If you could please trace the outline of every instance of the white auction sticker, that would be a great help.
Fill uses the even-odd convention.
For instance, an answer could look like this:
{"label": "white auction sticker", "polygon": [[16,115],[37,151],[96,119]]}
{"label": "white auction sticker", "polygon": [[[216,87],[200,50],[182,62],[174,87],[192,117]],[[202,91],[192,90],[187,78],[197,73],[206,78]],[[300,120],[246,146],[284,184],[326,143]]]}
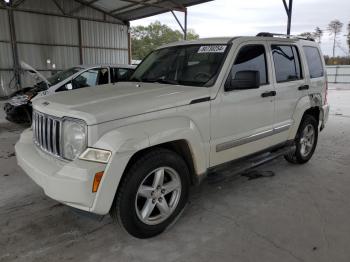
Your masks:
{"label": "white auction sticker", "polygon": [[225,45],[211,45],[207,46],[201,46],[198,51],[198,53],[224,53],[226,49],[227,46]]}

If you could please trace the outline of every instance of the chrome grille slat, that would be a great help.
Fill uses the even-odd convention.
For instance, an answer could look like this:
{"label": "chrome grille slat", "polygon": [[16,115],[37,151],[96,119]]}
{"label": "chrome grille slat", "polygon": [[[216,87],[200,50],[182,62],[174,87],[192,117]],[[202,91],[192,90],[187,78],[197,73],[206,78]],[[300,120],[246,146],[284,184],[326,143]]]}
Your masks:
{"label": "chrome grille slat", "polygon": [[47,125],[47,139],[48,149],[51,153],[52,151],[52,145],[51,147],[52,141],[51,131],[52,125],[52,119],[48,118],[47,121],[48,122]]}
{"label": "chrome grille slat", "polygon": [[40,115],[38,115],[38,119],[39,117],[38,121],[39,131],[38,141],[41,146],[42,144],[42,126],[41,124],[42,120],[42,116]]}
{"label": "chrome grille slat", "polygon": [[42,150],[50,154],[54,155],[58,157],[62,157],[61,154],[61,150],[59,145],[61,144],[60,137],[61,129],[60,131],[61,125],[61,119],[33,110],[33,139],[35,144]]}
{"label": "chrome grille slat", "polygon": [[43,146],[46,151],[48,149],[47,142],[47,120],[46,116],[43,116],[42,124],[43,128]]}
{"label": "chrome grille slat", "polygon": [[56,156],[58,154],[57,147],[57,137],[56,133],[57,127],[57,123],[55,120],[53,123],[53,152]]}

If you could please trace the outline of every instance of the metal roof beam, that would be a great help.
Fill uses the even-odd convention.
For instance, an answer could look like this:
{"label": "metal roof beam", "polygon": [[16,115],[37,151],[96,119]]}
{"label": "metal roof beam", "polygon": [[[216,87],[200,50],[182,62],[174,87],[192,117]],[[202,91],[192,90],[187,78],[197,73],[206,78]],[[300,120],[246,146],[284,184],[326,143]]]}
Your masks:
{"label": "metal roof beam", "polygon": [[124,22],[124,21],[117,16],[115,15],[110,14],[104,10],[100,8],[94,6],[93,3],[95,3],[100,0],[92,0],[89,2],[84,1],[86,0],[73,0],[79,3],[84,6],[86,6],[95,10],[101,12],[106,15],[109,15],[114,18]]}
{"label": "metal roof beam", "polygon": [[122,1],[131,3],[139,5],[154,7],[162,9],[169,11],[177,11],[184,12],[185,10],[181,7],[168,7],[161,4],[163,1],[158,2],[154,3],[150,3],[144,2],[133,0],[122,0]]}
{"label": "metal roof beam", "polygon": [[60,7],[62,6],[56,1],[58,0],[52,0],[52,1],[64,16],[66,14],[63,8],[64,7]]}
{"label": "metal roof beam", "polygon": [[[128,4],[130,5],[126,5],[126,6],[111,10],[109,13],[111,14],[125,10],[130,8],[134,6],[137,6],[137,4]],[[144,0],[140,2],[146,2],[150,0]]]}
{"label": "metal roof beam", "polygon": [[27,0],[19,0],[13,4],[13,7],[18,7],[19,6]]}
{"label": "metal roof beam", "polygon": [[[77,7],[68,12],[69,15],[71,15],[85,8],[87,5],[79,3],[81,4]],[[100,0],[92,0],[86,3],[90,5],[98,1]]]}

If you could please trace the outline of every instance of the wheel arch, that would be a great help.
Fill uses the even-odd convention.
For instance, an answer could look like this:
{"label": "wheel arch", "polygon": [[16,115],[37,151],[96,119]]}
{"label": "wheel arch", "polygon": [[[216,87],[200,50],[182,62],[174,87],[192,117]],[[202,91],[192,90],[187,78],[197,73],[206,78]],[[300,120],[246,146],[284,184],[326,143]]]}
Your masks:
{"label": "wheel arch", "polygon": [[156,148],[165,148],[173,151],[183,157],[189,169],[191,175],[190,179],[193,184],[197,183],[199,179],[199,174],[204,174],[207,168],[208,162],[208,152],[209,148],[203,140],[202,136],[194,122],[189,119],[180,117],[174,117],[172,118],[160,119],[138,123],[128,126],[118,128],[107,133],[95,143],[92,146],[96,148],[102,148],[112,151],[112,157],[107,166],[93,205],[90,211],[100,214],[105,214],[109,211],[116,193],[119,189],[122,180],[126,174],[129,167],[142,155]]}
{"label": "wheel arch", "polygon": [[292,119],[294,123],[291,129],[289,134],[289,138],[290,140],[294,139],[296,135],[300,125],[305,115],[311,115],[315,118],[319,125],[319,123],[321,118],[322,110],[322,98],[321,94],[317,93],[318,94],[311,94],[307,96],[302,97],[298,102],[295,108]]}
{"label": "wheel arch", "polygon": [[189,178],[192,185],[195,185],[199,183],[199,175],[196,169],[195,159],[192,152],[191,147],[188,141],[184,139],[179,140],[171,141],[151,146],[143,149],[133,154],[125,168],[124,172],[121,179],[124,177],[130,167],[140,158],[144,155],[156,149],[162,148],[167,149],[177,154],[184,159],[189,170],[190,176]]}

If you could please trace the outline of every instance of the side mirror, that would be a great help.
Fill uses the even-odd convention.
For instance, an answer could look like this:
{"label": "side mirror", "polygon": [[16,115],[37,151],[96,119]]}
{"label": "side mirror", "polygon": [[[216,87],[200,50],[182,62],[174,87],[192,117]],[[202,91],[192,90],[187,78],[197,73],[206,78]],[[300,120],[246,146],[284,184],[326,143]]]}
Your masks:
{"label": "side mirror", "polygon": [[226,91],[236,90],[249,89],[255,89],[259,88],[260,84],[260,71],[246,70],[244,71],[239,71],[231,78],[227,87],[226,86]]}
{"label": "side mirror", "polygon": [[65,85],[67,90],[72,90],[73,88],[73,86],[71,82],[70,82]]}

